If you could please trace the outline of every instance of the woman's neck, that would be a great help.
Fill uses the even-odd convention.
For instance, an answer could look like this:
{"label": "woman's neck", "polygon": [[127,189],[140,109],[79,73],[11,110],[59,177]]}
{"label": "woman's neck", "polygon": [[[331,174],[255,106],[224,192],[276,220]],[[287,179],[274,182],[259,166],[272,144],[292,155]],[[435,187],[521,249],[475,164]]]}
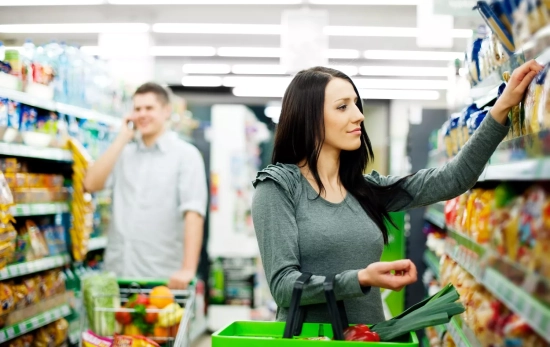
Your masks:
{"label": "woman's neck", "polygon": [[[340,155],[340,151],[328,146],[323,146],[320,153],[317,164],[317,171],[321,180],[324,185],[335,186],[339,186],[339,175]],[[306,164],[304,159],[299,165],[301,170],[305,177],[311,180],[314,180],[309,168]]]}

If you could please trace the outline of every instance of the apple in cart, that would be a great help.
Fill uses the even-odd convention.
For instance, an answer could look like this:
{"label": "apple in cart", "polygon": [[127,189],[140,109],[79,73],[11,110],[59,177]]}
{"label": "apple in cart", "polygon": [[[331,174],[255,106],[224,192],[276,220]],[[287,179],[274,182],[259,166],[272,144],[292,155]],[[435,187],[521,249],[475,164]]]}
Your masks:
{"label": "apple in cart", "polygon": [[149,299],[146,295],[142,294],[139,294],[132,296],[126,305],[127,308],[133,308],[137,305],[142,305],[146,306],[150,303]]}
{"label": "apple in cart", "polygon": [[152,305],[148,305],[146,308],[146,313],[144,319],[146,323],[150,324],[154,324],[157,322],[158,318],[158,309],[156,306]]}
{"label": "apple in cart", "polygon": [[122,325],[128,325],[132,323],[132,317],[130,312],[124,311],[118,311],[115,313],[115,317],[116,321]]}

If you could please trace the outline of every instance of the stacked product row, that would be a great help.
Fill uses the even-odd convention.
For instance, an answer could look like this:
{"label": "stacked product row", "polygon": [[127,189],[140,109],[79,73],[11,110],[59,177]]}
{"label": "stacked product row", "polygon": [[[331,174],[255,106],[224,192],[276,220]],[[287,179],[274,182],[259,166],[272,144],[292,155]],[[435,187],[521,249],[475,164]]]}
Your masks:
{"label": "stacked product row", "polygon": [[53,41],[45,45],[36,47],[29,39],[22,47],[18,48],[5,50],[4,46],[0,44],[0,73],[10,74],[19,80],[18,90],[32,91],[36,84],[47,88],[55,101],[107,113],[122,113],[127,110],[131,97],[131,87],[114,78],[105,62],[84,53],[76,47]]}
{"label": "stacked product row", "polygon": [[19,337],[6,343],[6,347],[60,347],[67,341],[69,330],[69,324],[66,319],[61,319],[53,323],[47,325],[31,333]]}

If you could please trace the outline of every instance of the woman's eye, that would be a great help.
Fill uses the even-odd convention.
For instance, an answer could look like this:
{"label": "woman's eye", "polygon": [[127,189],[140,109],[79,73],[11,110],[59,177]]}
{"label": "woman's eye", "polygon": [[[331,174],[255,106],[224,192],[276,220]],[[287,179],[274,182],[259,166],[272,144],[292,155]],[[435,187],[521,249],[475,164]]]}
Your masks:
{"label": "woman's eye", "polygon": [[344,104],[344,105],[339,106],[337,109],[341,110],[345,110],[347,107],[348,106]]}

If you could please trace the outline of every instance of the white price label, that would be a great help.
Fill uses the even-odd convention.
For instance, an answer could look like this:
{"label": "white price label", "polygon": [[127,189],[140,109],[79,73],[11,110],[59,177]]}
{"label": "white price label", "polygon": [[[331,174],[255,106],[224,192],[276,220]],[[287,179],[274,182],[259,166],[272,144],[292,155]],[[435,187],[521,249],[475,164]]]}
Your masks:
{"label": "white price label", "polygon": [[30,321],[32,326],[35,327],[39,325],[39,319],[37,317],[33,317]]}
{"label": "white price label", "polygon": [[67,306],[63,306],[62,310],[62,314],[65,315],[71,314],[70,313],[70,311],[68,307]]}
{"label": "white price label", "polygon": [[9,339],[13,338],[14,336],[15,338],[15,331],[13,327],[8,327],[10,328],[7,328],[5,332],[6,332],[6,337]]}
{"label": "white price label", "polygon": [[25,204],[21,206],[21,211],[22,209],[23,214],[28,215],[31,213],[31,208],[30,206]]}
{"label": "white price label", "polygon": [[19,329],[20,333],[24,333],[28,330],[26,324],[22,323],[20,324],[19,325]]}

